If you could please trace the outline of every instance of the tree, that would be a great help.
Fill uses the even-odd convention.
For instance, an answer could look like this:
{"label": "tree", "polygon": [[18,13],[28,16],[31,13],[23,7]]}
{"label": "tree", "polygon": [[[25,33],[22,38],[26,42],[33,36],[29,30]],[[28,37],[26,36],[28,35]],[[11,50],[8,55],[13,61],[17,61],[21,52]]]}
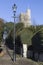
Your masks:
{"label": "tree", "polygon": [[1,17],[0,20],[0,43],[1,43],[3,35],[4,25],[4,21]]}
{"label": "tree", "polygon": [[7,26],[8,31],[11,31],[14,27],[14,23],[12,22],[8,22],[6,23],[5,24],[6,28]]}
{"label": "tree", "polygon": [[16,32],[19,32],[20,31],[24,28],[24,24],[22,23],[17,23],[16,26]]}
{"label": "tree", "polygon": [[27,28],[25,29],[23,29],[20,33],[22,43],[26,44],[31,45],[31,38],[33,34],[33,32]]}
{"label": "tree", "polygon": [[40,41],[41,41],[40,45],[43,45],[43,28],[41,28],[40,32],[39,30],[40,37]]}

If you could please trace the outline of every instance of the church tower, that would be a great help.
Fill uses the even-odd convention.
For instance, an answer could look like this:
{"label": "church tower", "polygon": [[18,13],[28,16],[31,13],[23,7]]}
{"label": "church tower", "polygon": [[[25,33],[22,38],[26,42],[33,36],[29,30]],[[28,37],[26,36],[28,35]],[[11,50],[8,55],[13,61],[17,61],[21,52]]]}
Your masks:
{"label": "church tower", "polygon": [[31,10],[29,8],[25,13],[21,13],[19,17],[20,22],[24,24],[24,27],[28,27],[31,26]]}

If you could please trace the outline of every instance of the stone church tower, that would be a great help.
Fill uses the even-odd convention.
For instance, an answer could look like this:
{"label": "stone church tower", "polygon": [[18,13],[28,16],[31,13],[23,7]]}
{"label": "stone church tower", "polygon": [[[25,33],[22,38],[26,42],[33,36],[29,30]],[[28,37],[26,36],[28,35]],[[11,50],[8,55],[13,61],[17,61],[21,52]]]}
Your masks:
{"label": "stone church tower", "polygon": [[31,10],[29,9],[25,12],[27,13],[21,13],[19,17],[19,21],[24,24],[24,27],[28,27],[31,26]]}

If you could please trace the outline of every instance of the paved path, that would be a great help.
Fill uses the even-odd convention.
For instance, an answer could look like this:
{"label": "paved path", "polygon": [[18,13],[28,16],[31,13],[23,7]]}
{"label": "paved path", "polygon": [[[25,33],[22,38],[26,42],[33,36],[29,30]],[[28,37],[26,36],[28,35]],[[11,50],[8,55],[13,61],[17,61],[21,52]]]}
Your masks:
{"label": "paved path", "polygon": [[0,58],[0,65],[38,65],[36,62],[32,63],[34,62],[28,59],[23,58],[19,58],[16,60],[17,61],[13,63],[13,60],[12,62],[10,58]]}
{"label": "paved path", "polygon": [[24,58],[21,57],[17,58],[16,57],[16,62],[14,63],[11,59],[9,55],[8,55],[6,51],[6,54],[2,57],[0,57],[0,65],[39,65],[35,62],[34,62],[31,60]]}

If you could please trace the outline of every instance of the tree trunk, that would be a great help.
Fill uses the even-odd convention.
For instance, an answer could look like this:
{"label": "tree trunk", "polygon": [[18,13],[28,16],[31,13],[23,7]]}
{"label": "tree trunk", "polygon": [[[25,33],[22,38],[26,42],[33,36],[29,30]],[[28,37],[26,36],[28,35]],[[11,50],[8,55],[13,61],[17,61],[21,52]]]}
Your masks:
{"label": "tree trunk", "polygon": [[23,44],[23,57],[27,58],[27,44]]}

